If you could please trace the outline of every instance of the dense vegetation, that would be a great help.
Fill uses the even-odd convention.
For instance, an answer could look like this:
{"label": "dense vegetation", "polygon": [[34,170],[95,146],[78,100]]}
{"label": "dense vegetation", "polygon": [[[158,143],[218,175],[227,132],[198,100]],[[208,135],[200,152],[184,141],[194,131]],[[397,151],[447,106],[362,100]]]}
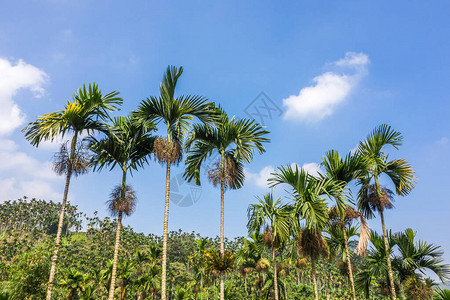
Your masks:
{"label": "dense vegetation", "polygon": [[[426,272],[433,272],[443,282],[450,278],[450,266],[443,263],[441,247],[416,239],[412,228],[396,233],[389,231],[384,217],[395,198],[407,196],[414,187],[416,179],[412,166],[404,159],[390,159],[387,150],[398,150],[403,141],[402,135],[387,125],[378,126],[359,144],[355,152],[342,157],[336,150],[329,150],[323,157],[321,174],[311,174],[294,164],[280,166],[268,180],[270,188],[281,186],[288,192],[284,202],[269,192],[248,208],[248,238],[238,238],[230,242],[224,235],[224,203],[227,189],[240,189],[245,181],[244,164],[251,163],[255,154],[264,154],[269,132],[254,120],[231,117],[218,105],[201,96],[176,96],[175,89],[183,68],[168,67],[161,82],[160,95],[144,99],[137,109],[126,117],[111,118],[108,113],[118,110],[123,101],[116,90],[104,95],[96,84],[79,89],[61,111],[42,115],[24,129],[26,139],[33,145],[72,133],[70,148],[66,142],[55,156],[54,171],[66,177],[63,199],[59,204],[33,200],[8,201],[1,205],[1,297],[8,299],[163,299],[329,299],[386,298],[429,299],[433,297],[446,297],[447,290],[433,292],[435,282],[425,276]],[[201,170],[206,167],[209,181],[220,189],[221,217],[220,235],[216,239],[202,238],[194,233],[168,232],[170,179],[171,165],[184,163],[186,180],[201,184]],[[163,232],[161,237],[136,233],[130,227],[122,228],[122,218],[132,215],[135,207],[135,192],[127,182],[127,175],[146,166],[153,159],[166,168],[165,202]],[[108,202],[108,211],[117,219],[88,217],[66,202],[72,176],[116,167],[122,170],[122,181],[113,189]],[[378,216],[383,229],[380,234],[369,229],[368,220]],[[79,136],[86,131],[90,136],[79,142]],[[352,184],[356,182],[356,190],[350,193]],[[217,159],[211,164],[205,164],[212,157]]]}
{"label": "dense vegetation", "polygon": [[[0,299],[41,299],[45,297],[50,265],[51,250],[55,234],[60,205],[52,202],[19,199],[15,201],[8,201],[0,205],[0,215],[2,222],[0,237]],[[67,221],[63,233],[60,265],[56,274],[54,294],[55,299],[102,299],[107,297],[111,271],[117,221],[109,218],[100,219],[94,215],[89,217],[78,211],[76,207],[67,205]],[[215,266],[214,252],[219,248],[219,238],[203,238],[197,234],[178,231],[169,233],[168,254],[168,292],[170,299],[217,299],[219,292],[219,278]],[[159,299],[160,287],[161,251],[162,237],[149,234],[135,233],[131,227],[125,227],[122,232],[121,255],[118,266],[117,295],[118,299]],[[231,255],[230,269],[226,276],[225,295],[226,299],[270,299],[273,289],[272,255],[268,249],[260,246],[255,239],[237,238],[233,240],[225,240],[226,248]],[[313,291],[310,262],[303,258],[291,259],[287,252],[280,254],[279,274],[280,299],[313,299]],[[331,255],[317,262],[318,288],[322,298],[329,296],[333,299],[350,299],[348,274],[345,265],[339,257]],[[370,283],[371,299],[385,299],[383,282],[376,280]],[[370,251],[367,260],[354,256],[354,270],[366,270],[363,264],[369,264],[374,254]],[[434,282],[427,280],[425,285],[434,286]],[[350,246],[354,251],[355,245],[353,241]],[[80,232],[82,223],[85,230]]]}

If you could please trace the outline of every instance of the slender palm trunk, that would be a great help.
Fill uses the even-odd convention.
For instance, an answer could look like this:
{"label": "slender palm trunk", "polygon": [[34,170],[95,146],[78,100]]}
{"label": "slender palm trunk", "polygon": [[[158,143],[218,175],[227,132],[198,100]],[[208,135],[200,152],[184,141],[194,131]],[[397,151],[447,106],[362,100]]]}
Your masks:
{"label": "slender palm trunk", "polygon": [[[221,211],[220,232],[220,251],[223,259],[225,249],[224,248],[224,190],[225,184],[224,179],[225,181],[224,174],[225,170],[224,169],[224,153],[222,153],[221,156],[221,207]],[[220,300],[224,300],[225,299],[224,294],[224,275],[225,275],[222,271],[220,274]]]}
{"label": "slender palm trunk", "polygon": [[273,261],[274,283],[274,288],[275,300],[279,300],[278,289],[277,272],[277,268],[275,252],[275,247],[272,246],[272,255]]}
{"label": "slender palm trunk", "polygon": [[390,252],[385,225],[384,216],[383,212],[380,212],[381,224],[382,222],[383,237],[385,246],[388,269],[390,284],[391,294],[391,298],[392,300],[396,300],[395,282],[394,280],[391,262],[390,256]]}
{"label": "slender palm trunk", "polygon": [[56,273],[56,264],[58,257],[61,239],[62,230],[65,212],[65,210],[68,193],[72,171],[73,162],[75,153],[78,133],[76,130],[71,142],[71,147],[68,167],[66,177],[65,187],[62,201],[61,205],[61,209],[55,243],[55,247],[51,261],[51,267],[47,289],[47,293],[46,298],[47,300],[51,300],[52,296],[54,278]]}
{"label": "slender palm trunk", "polygon": [[[383,236],[385,247],[386,256],[388,268],[388,272],[390,284],[391,294],[391,298],[392,300],[396,300],[395,282],[394,280],[391,262],[390,255],[390,250],[387,238],[383,211],[381,211],[380,214],[381,222],[382,224]],[[381,195],[381,191],[377,176],[374,177],[375,181],[375,184],[378,196],[379,195]]]}
{"label": "slender palm trunk", "polygon": [[345,249],[347,261],[349,276],[351,287],[352,299],[355,300],[356,300],[356,296],[354,283],[352,267],[349,253],[348,246],[348,242],[345,225],[346,224],[342,224],[342,228],[344,239]]}
{"label": "slender palm trunk", "polygon": [[319,300],[318,290],[316,278],[315,260],[312,256],[311,258],[311,267],[312,277],[314,289],[315,300]]}
{"label": "slender palm trunk", "polygon": [[120,239],[121,224],[122,216],[122,212],[119,212],[117,228],[116,232],[116,236],[114,254],[112,272],[108,300],[113,300],[114,299],[115,285],[117,270],[118,254]]}
{"label": "slender palm trunk", "polygon": [[166,300],[166,291],[167,257],[167,252],[168,230],[169,204],[170,184],[170,170],[171,164],[170,160],[167,160],[166,175],[166,181],[165,204],[164,214],[163,235],[163,244],[162,263],[161,286],[161,300]]}
{"label": "slender palm trunk", "polygon": [[[115,285],[117,270],[118,256],[120,241],[121,224],[123,212],[119,211],[117,228],[116,232],[116,236],[114,254],[113,263],[109,293],[109,300],[114,300]],[[121,195],[122,201],[124,200],[126,191],[126,172],[127,172],[126,168],[123,169],[122,184],[122,188]],[[122,298],[124,296],[123,292],[122,294]]]}

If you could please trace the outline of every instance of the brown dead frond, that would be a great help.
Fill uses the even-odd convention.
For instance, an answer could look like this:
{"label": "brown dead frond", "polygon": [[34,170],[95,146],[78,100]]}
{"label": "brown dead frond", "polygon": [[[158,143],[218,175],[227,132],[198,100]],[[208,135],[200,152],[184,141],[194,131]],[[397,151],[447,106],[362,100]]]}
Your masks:
{"label": "brown dead frond", "polygon": [[295,262],[296,269],[297,268],[303,269],[306,268],[308,265],[308,260],[305,258],[301,258],[299,259]]}
{"label": "brown dead frond", "polygon": [[348,205],[344,208],[342,215],[340,209],[336,206],[332,206],[334,207],[330,208],[328,214],[330,223],[333,225],[339,224],[350,225],[353,220],[358,218],[360,215],[360,213],[352,207]]}
{"label": "brown dead frond", "polygon": [[68,171],[70,163],[72,166],[72,174],[76,176],[88,173],[89,169],[89,154],[86,145],[82,142],[78,142],[75,148],[74,157],[71,164],[70,155],[68,146],[68,142],[66,142],[61,144],[59,151],[54,154],[53,165],[53,170],[59,175],[66,175]]}
{"label": "brown dead frond", "polygon": [[270,227],[268,226],[267,226],[264,231],[262,238],[262,239],[264,243],[267,247],[271,248],[273,247],[274,237],[273,233]]}
{"label": "brown dead frond", "polygon": [[380,187],[381,191],[379,195],[377,191],[375,185],[370,185],[368,188],[367,196],[366,200],[370,208],[374,211],[383,212],[385,208],[386,209],[390,209],[394,207],[393,203],[394,197],[393,199],[394,194],[392,191],[384,187]]}
{"label": "brown dead frond", "polygon": [[326,243],[323,238],[320,232],[316,232],[313,230],[307,229],[303,229],[299,234],[297,238],[297,250],[299,254],[304,256],[308,256],[314,259],[320,256],[324,257],[328,257],[328,249]]}
{"label": "brown dead frond", "polygon": [[123,198],[122,195],[123,192],[121,184],[115,187],[110,195],[110,199],[107,203],[109,211],[113,216],[117,216],[119,213],[123,213],[128,216],[134,211],[136,204],[136,197],[135,192],[130,185],[125,185],[125,194]]}
{"label": "brown dead frond", "polygon": [[364,256],[366,253],[370,239],[370,228],[366,218],[362,215],[360,215],[360,232],[359,241],[356,248],[356,253],[361,256]]}
{"label": "brown dead frond", "polygon": [[221,184],[221,179],[224,178],[225,187],[235,186],[239,177],[239,170],[237,165],[231,156],[226,156],[224,160],[224,168],[225,169],[221,170],[221,161],[220,157],[212,166],[208,173],[208,178],[213,185],[217,186]]}
{"label": "brown dead frond", "polygon": [[158,162],[163,164],[168,162],[177,164],[182,158],[182,148],[179,142],[173,140],[170,142],[165,138],[157,138],[154,143],[154,148],[153,153],[154,151],[155,158]]}
{"label": "brown dead frond", "polygon": [[[339,259],[337,264],[341,275],[348,278],[349,277],[349,273],[348,264],[346,261]],[[356,269],[356,268],[353,262],[351,262],[352,272],[355,273]]]}
{"label": "brown dead frond", "polygon": [[261,258],[257,261],[255,269],[258,272],[263,272],[267,271],[270,266],[270,262],[266,259],[265,258]]}

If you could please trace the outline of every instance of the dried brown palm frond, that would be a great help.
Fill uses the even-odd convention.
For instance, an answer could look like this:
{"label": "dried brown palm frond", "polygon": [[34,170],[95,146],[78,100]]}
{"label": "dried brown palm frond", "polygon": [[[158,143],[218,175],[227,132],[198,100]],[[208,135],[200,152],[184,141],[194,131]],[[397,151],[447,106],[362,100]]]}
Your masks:
{"label": "dried brown palm frond", "polygon": [[155,140],[153,150],[156,160],[160,163],[166,163],[169,161],[172,163],[178,163],[182,158],[182,148],[179,142],[173,140],[169,142],[166,138],[159,138]]}
{"label": "dried brown palm frond", "polygon": [[389,189],[384,187],[380,187],[381,191],[379,195],[378,193],[375,185],[369,185],[367,192],[367,196],[364,200],[372,210],[373,211],[383,212],[386,209],[390,209],[394,207],[393,203],[392,203],[394,199],[393,196],[394,196],[394,192]]}
{"label": "dried brown palm frond", "polygon": [[[339,259],[337,265],[341,275],[348,278],[349,277],[349,273],[348,264],[346,261]],[[355,273],[356,269],[356,268],[353,262],[351,262],[352,272]]]}
{"label": "dried brown palm frond", "polygon": [[273,247],[274,237],[273,232],[269,226],[267,226],[264,231],[262,238],[263,242],[267,247],[271,248]]}
{"label": "dried brown palm frond", "polygon": [[324,257],[328,257],[328,249],[326,243],[323,238],[320,232],[316,232],[313,230],[308,229],[304,229],[298,234],[297,241],[297,250],[299,254],[304,256],[308,256],[314,259],[320,256]]}
{"label": "dried brown palm frond", "polygon": [[258,272],[263,272],[267,271],[270,266],[270,262],[266,259],[264,258],[260,258],[257,263],[255,269]]}
{"label": "dried brown palm frond", "polygon": [[361,256],[364,256],[366,253],[370,239],[371,232],[370,229],[369,225],[366,218],[361,214],[360,217],[360,234],[358,243],[356,249],[356,253]]}
{"label": "dried brown palm frond", "polygon": [[213,185],[217,186],[221,184],[221,179],[223,178],[225,183],[225,187],[235,186],[239,178],[240,173],[239,171],[239,167],[231,156],[226,156],[224,160],[224,171],[221,170],[221,161],[220,159],[213,164],[208,172],[208,178]]}
{"label": "dried brown palm frond", "polygon": [[[390,297],[391,295],[391,290],[390,286],[387,281],[383,280],[379,280],[378,283],[380,290],[380,294],[385,297]],[[399,282],[394,282],[396,294],[398,295],[400,291],[400,287],[398,283]]]}
{"label": "dried brown palm frond", "polygon": [[305,258],[301,258],[299,259],[295,262],[295,264],[296,268],[300,268],[301,269],[306,268],[309,264],[308,265],[308,260]]}
{"label": "dried brown palm frond", "polygon": [[120,212],[128,216],[134,211],[136,204],[136,197],[135,192],[130,185],[125,185],[125,194],[123,198],[122,196],[123,192],[121,184],[115,187],[110,195],[110,200],[107,201],[108,209],[113,216],[117,216]]}
{"label": "dried brown palm frond", "polygon": [[334,207],[330,208],[328,214],[330,223],[334,225],[335,224],[340,224],[344,223],[346,225],[350,225],[351,222],[356,219],[360,217],[360,213],[352,207],[348,205],[344,208],[344,209],[341,216],[341,212],[337,206],[332,206]]}
{"label": "dried brown palm frond", "polygon": [[[76,176],[88,173],[89,169],[89,153],[86,146],[83,142],[78,142],[75,148],[74,157],[72,163],[72,174]],[[59,175],[65,175],[67,174],[70,162],[70,155],[68,146],[68,142],[66,142],[61,144],[59,151],[54,154],[53,165],[53,170]]]}
{"label": "dried brown palm frond", "polygon": [[280,262],[278,266],[278,275],[281,277],[285,277],[289,275],[290,271],[290,267],[287,263],[283,262]]}

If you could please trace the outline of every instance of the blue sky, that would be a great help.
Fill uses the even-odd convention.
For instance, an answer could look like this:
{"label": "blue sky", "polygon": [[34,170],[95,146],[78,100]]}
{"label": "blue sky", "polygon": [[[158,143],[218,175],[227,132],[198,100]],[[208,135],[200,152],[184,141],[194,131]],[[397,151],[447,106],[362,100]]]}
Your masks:
{"label": "blue sky", "polygon": [[[51,172],[50,159],[59,146],[48,143],[37,149],[24,140],[21,129],[39,115],[61,109],[74,91],[85,83],[97,82],[105,93],[117,89],[125,100],[121,115],[136,108],[142,98],[157,94],[164,69],[170,64],[185,67],[179,86],[179,94],[201,94],[220,104],[232,115],[247,117],[245,109],[263,91],[283,113],[265,121],[271,140],[266,153],[246,167],[248,177],[244,189],[226,192],[225,233],[230,237],[246,234],[246,212],[248,205],[265,192],[264,180],[274,167],[295,163],[314,171],[326,150],[333,148],[347,153],[377,125],[387,123],[403,133],[405,141],[399,152],[389,148],[392,157],[403,157],[413,165],[418,179],[417,187],[408,197],[396,199],[395,209],[386,214],[388,228],[398,231],[410,226],[418,232],[418,237],[444,246],[450,262],[450,236],[447,219],[450,209],[450,200],[446,189],[449,182],[450,155],[449,90],[450,74],[449,1],[436,1],[432,4],[421,1],[317,1],[313,2],[225,1],[221,2],[177,1],[48,1],[11,1],[3,3],[0,14],[0,201],[26,196],[60,201],[64,181]],[[143,232],[162,234],[164,168],[154,162],[130,179],[139,197],[137,211],[124,222]],[[211,187],[205,179],[199,201],[188,207],[171,206],[169,228],[173,230],[196,231],[212,237],[219,233],[219,190]],[[112,187],[120,181],[120,173],[115,171],[84,175],[71,181],[70,198],[84,212],[90,214],[96,209],[102,217],[107,215],[105,204]],[[379,229],[379,218],[371,221],[371,228]],[[173,171],[174,175],[182,173],[182,167]]]}

